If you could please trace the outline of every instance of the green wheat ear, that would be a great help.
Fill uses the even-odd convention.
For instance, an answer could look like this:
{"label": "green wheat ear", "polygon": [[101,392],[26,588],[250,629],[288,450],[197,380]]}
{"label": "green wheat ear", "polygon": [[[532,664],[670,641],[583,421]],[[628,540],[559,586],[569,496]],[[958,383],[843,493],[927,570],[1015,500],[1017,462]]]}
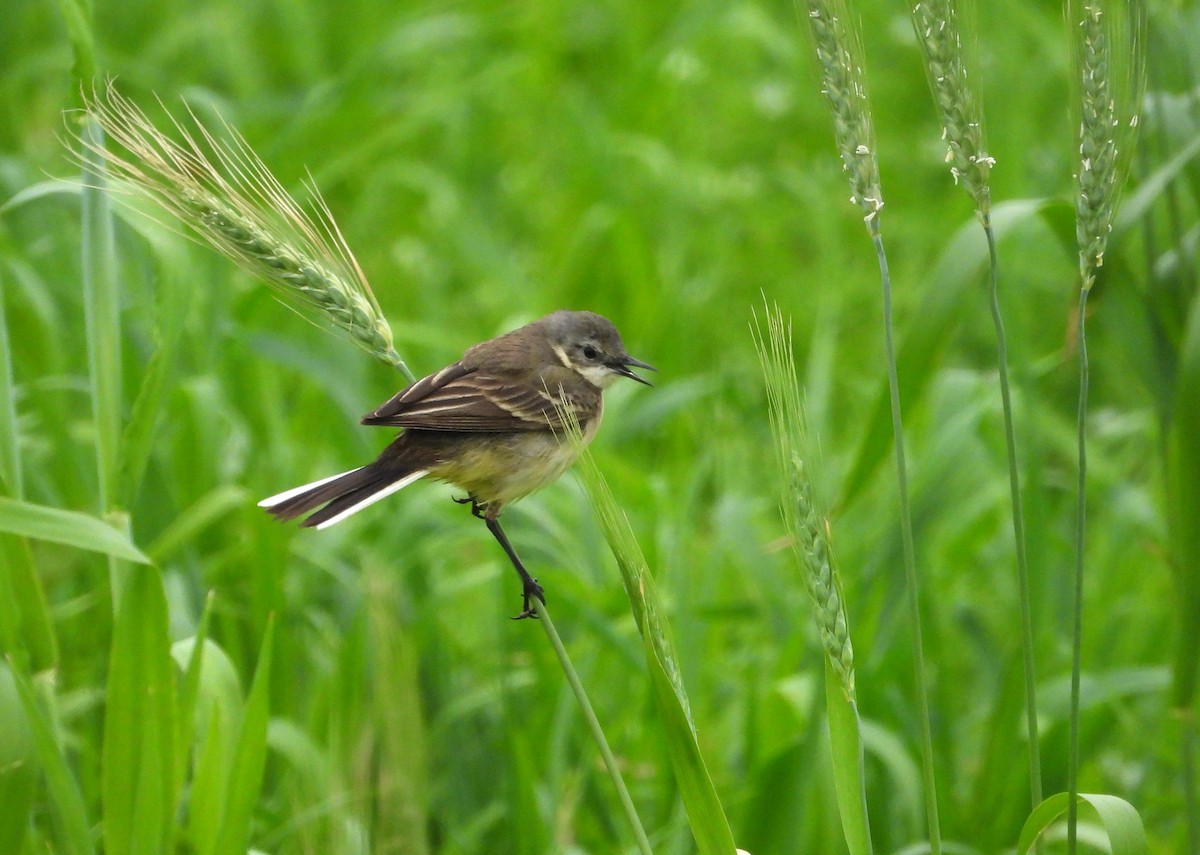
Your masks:
{"label": "green wheat ear", "polygon": [[1080,269],[1085,291],[1093,284],[1097,270],[1103,265],[1107,242],[1135,146],[1145,79],[1145,4],[1137,0],[1104,4],[1082,0],[1069,0],[1067,17],[1073,29],[1074,70],[1078,92],[1080,162],[1077,177],[1077,235]]}
{"label": "green wheat ear", "polygon": [[968,63],[960,32],[957,0],[922,0],[913,6],[911,16],[918,43],[921,48],[932,93],[943,124],[943,138],[947,146],[946,160],[956,183],[960,183],[972,198],[981,219],[986,223],[990,213],[989,173],[995,161],[986,151],[982,113],[968,77]]}
{"label": "green wheat ear", "polygon": [[873,125],[865,81],[864,56],[859,29],[852,20],[846,0],[808,0],[805,11],[820,67],[822,90],[832,108],[835,138],[844,168],[848,175],[852,190],[852,201],[861,208],[868,223],[873,222],[883,205],[878,164],[874,149]]}
{"label": "green wheat ear", "polygon": [[85,110],[95,117],[108,137],[126,151],[122,154],[103,150],[112,179],[152,200],[187,226],[200,239],[273,288],[286,303],[311,320],[345,335],[369,354],[413,377],[394,347],[391,330],[360,267],[315,186],[309,183],[313,203],[308,211],[287,192],[241,135],[225,124],[221,139],[203,125],[189,108],[186,123],[168,115],[178,135],[178,141],[160,131],[137,105],[118,93],[112,85],[85,95]]}
{"label": "green wheat ear", "polygon": [[784,479],[781,503],[782,512],[811,602],[824,651],[847,699],[855,701],[854,657],[841,583],[832,559],[826,513],[805,461],[814,455],[793,355],[790,323],[786,323],[777,307],[767,307],[765,337],[756,317],[753,331],[766,383],[770,421],[779,469]]}

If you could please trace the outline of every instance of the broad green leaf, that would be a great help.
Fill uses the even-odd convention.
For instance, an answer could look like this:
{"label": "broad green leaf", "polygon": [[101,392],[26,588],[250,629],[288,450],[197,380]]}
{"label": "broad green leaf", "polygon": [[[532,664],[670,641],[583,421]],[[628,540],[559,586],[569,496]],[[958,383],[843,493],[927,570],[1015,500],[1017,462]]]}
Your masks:
{"label": "broad green leaf", "polygon": [[873,850],[867,811],[863,750],[857,707],[854,701],[847,697],[840,679],[825,656],[825,674],[826,702],[834,783],[845,839],[850,855],[870,855]]}
{"label": "broad green leaf", "polygon": [[140,853],[155,855],[165,849],[175,809],[175,779],[176,701],[175,668],[170,656],[167,608],[160,575],[152,570],[137,570],[128,576],[114,627],[110,661],[102,755],[102,796],[104,807],[104,841],[107,854]]}
{"label": "broad green leaf", "polygon": [[[941,363],[940,355],[964,311],[986,311],[977,287],[982,280],[988,259],[988,250],[982,231],[973,218],[955,233],[928,277],[929,286],[924,288],[925,299],[912,316],[920,320],[906,325],[897,356],[897,366],[905,407],[911,407],[921,397]],[[868,484],[876,469],[889,453],[893,442],[889,392],[886,381],[882,381],[851,468],[842,487],[838,505],[849,505]],[[1071,212],[1064,202],[1046,199],[1022,199],[995,205],[992,210],[992,224],[998,241],[1016,227],[1040,218],[1053,228],[1055,210]],[[1072,254],[1074,250],[1073,223],[1070,233]]]}
{"label": "broad green leaf", "polygon": [[242,855],[248,848],[251,821],[260,793],[266,761],[269,718],[269,693],[274,620],[270,619],[267,625],[257,667],[240,726],[231,766],[221,828],[214,852],[218,855]]}
{"label": "broad green leaf", "polygon": [[38,705],[34,685],[27,675],[14,669],[12,673],[27,721],[31,728],[36,749],[38,765],[44,778],[52,807],[51,811],[62,831],[56,850],[64,855],[94,855],[95,851],[83,795],[66,758],[66,749],[58,743],[56,729]]}
{"label": "broad green leaf", "polygon": [[1164,192],[1200,153],[1200,136],[1197,136],[1185,145],[1166,162],[1159,166],[1149,175],[1139,181],[1137,187],[1125,200],[1116,218],[1113,231],[1118,234],[1130,228],[1138,228],[1143,226],[1151,208]]}
{"label": "broad green leaf", "polygon": [[36,778],[34,760],[35,751],[32,730],[22,705],[13,674],[7,663],[0,659],[0,806],[0,852],[9,853],[19,852],[29,824],[29,813],[33,800]]}
{"label": "broad green leaf", "polygon": [[[1125,800],[1112,795],[1079,793],[1077,801],[1081,804],[1088,804],[1095,810],[1108,837],[1112,855],[1145,855],[1147,848],[1145,833],[1142,821],[1136,809]],[[1046,799],[1033,810],[1022,829],[1017,846],[1016,855],[1026,855],[1041,834],[1055,822],[1067,809],[1069,798],[1068,793],[1058,793]]]}
{"label": "broad green leaf", "polygon": [[121,559],[146,564],[152,563],[131,541],[128,536],[106,522],[86,514],[0,497],[0,531],[102,553]]}

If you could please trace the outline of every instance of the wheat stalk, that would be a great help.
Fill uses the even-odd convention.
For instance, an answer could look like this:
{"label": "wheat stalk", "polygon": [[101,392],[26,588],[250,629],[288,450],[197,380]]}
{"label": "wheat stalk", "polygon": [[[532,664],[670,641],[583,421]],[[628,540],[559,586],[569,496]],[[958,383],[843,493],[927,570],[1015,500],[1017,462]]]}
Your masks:
{"label": "wheat stalk", "polygon": [[1067,785],[1067,852],[1072,855],[1077,852],[1078,787],[1084,581],[1087,510],[1087,420],[1090,377],[1086,332],[1087,300],[1103,260],[1121,190],[1128,173],[1136,133],[1145,73],[1144,31],[1146,10],[1142,0],[1115,1],[1106,5],[1099,0],[1067,0],[1068,20],[1074,28],[1073,44],[1080,116],[1079,142],[1080,160],[1076,209],[1081,288],[1076,321],[1079,370],[1079,388],[1076,428],[1077,456],[1075,559],[1072,605],[1072,658],[1068,732]]}
{"label": "wheat stalk", "polygon": [[106,135],[125,150],[125,155],[102,151],[112,178],[149,198],[189,227],[200,239],[266,283],[305,316],[345,334],[364,351],[412,376],[393,346],[392,333],[362,271],[315,186],[308,182],[313,201],[311,214],[292,198],[244,139],[228,125],[223,126],[227,139],[219,139],[188,110],[190,128],[167,113],[181,141],[176,141],[159,130],[136,104],[118,93],[111,84],[102,91],[85,94],[85,109],[99,122]]}
{"label": "wheat stalk", "polygon": [[968,57],[961,38],[958,0],[921,0],[912,7],[911,18],[922,53],[933,98],[943,125],[943,139],[947,145],[946,161],[956,184],[960,184],[972,199],[988,245],[989,264],[988,283],[989,306],[996,337],[998,380],[1004,423],[1008,467],[1020,619],[1031,800],[1034,807],[1042,802],[1042,790],[1032,616],[1030,601],[1024,516],[1009,377],[1006,335],[999,298],[998,259],[995,233],[990,218],[990,172],[996,161],[986,152],[982,111],[968,76]]}

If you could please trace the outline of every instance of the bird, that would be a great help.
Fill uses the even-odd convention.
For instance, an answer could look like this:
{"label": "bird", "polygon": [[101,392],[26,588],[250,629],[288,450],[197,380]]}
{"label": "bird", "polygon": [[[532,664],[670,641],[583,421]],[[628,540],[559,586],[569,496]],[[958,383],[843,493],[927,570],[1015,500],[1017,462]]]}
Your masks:
{"label": "bird", "polygon": [[621,377],[652,386],[632,369],[657,370],[628,354],[613,323],[595,312],[559,310],[519,328],[469,348],[458,361],[407,386],[360,420],[363,425],[403,428],[401,433],[370,464],[272,495],[257,504],[282,522],[308,514],[300,525],[323,530],[423,478],[446,482],[467,492],[455,502],[470,503],[473,515],[484,521],[522,579],[523,611],[513,619],[537,617],[535,601],[545,602],[544,589],[529,574],[501,527],[499,517],[505,507],[558,479],[578,456],[578,446],[564,434],[574,420],[586,445],[595,436],[603,414],[603,391]]}

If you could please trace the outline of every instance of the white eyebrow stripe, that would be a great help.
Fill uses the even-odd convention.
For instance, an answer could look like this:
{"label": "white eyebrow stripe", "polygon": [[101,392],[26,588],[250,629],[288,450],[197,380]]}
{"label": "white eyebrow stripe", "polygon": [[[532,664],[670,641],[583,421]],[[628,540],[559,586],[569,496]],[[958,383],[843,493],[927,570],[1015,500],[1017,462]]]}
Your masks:
{"label": "white eyebrow stripe", "polygon": [[573,365],[570,361],[564,349],[558,345],[553,345],[552,348],[554,352],[558,357],[563,366],[570,369],[574,369]]}

